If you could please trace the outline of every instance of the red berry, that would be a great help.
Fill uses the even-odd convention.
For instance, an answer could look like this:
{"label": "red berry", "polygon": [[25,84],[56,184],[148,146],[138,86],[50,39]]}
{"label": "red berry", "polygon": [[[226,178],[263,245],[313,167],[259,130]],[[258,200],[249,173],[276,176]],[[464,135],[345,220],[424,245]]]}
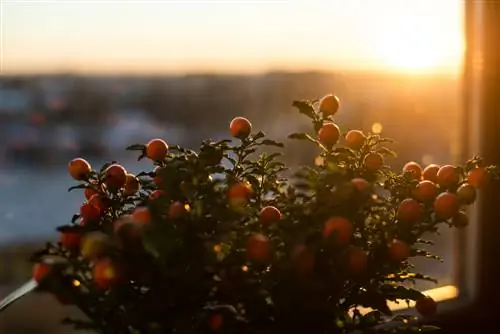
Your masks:
{"label": "red berry", "polygon": [[280,221],[282,218],[281,212],[276,207],[272,206],[266,206],[261,210],[259,215],[260,221],[263,225],[267,225]]}

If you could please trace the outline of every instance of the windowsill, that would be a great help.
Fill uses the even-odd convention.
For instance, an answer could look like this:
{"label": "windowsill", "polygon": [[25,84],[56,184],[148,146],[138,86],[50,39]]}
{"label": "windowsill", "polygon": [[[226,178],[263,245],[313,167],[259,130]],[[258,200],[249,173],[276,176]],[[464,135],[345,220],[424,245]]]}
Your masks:
{"label": "windowsill", "polygon": [[[461,300],[464,298],[459,298],[459,290],[456,286],[452,285],[448,285],[437,288],[424,291],[423,293],[428,296],[433,298],[437,303],[438,301],[439,312],[446,311],[451,308],[455,308],[461,304],[466,304],[466,301]],[[404,301],[400,301],[399,303],[393,302],[388,303],[389,308],[396,313],[404,311],[409,312],[414,312],[414,308],[415,302],[411,301],[409,305]],[[373,310],[370,308],[365,308],[361,307],[357,309],[361,314],[365,314]]]}
{"label": "windowsill", "polygon": [[[436,315],[432,317],[424,318],[419,317],[418,322],[428,323],[432,321],[460,311],[471,305],[471,299],[462,294],[461,296],[459,289],[453,285],[448,285],[424,291],[423,292],[424,294],[433,298],[438,304],[438,311]],[[414,307],[416,303],[411,301],[409,305],[403,300],[398,303],[394,302],[387,303],[389,307],[394,313],[394,315],[399,315],[404,313],[405,315],[418,316],[418,314]],[[390,329],[400,324],[392,323],[386,323],[378,326],[376,328]],[[361,314],[365,314],[373,310],[370,308],[358,308]]]}

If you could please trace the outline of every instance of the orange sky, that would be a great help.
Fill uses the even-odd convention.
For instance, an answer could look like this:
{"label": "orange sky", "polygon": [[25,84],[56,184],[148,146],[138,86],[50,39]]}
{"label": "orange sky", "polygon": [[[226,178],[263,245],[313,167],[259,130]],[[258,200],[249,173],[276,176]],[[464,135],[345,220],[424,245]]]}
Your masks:
{"label": "orange sky", "polygon": [[90,73],[102,72],[113,73],[179,73],[203,71],[252,73],[273,70],[298,70],[387,69],[412,73],[427,72],[456,72],[460,68],[463,50],[462,24],[463,0],[354,0],[214,1],[147,1],[66,0],[44,1],[1,0],[1,59],[3,73],[62,71]]}

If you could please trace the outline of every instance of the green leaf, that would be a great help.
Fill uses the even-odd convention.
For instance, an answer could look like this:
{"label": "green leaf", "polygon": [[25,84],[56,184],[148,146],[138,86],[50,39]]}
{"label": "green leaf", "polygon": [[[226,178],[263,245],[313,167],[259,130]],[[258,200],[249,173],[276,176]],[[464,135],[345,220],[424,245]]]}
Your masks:
{"label": "green leaf", "polygon": [[265,137],[265,133],[261,131],[259,131],[259,132],[255,134],[252,138],[254,139],[252,140],[257,140],[262,138]]}
{"label": "green leaf", "polygon": [[417,239],[415,243],[425,244],[429,245],[433,245],[436,244],[432,241],[419,238],[420,239]]}
{"label": "green leaf", "polygon": [[315,139],[310,135],[306,133],[293,133],[288,136],[289,139],[307,140],[308,140],[314,143],[318,144],[317,140]]}
{"label": "green leaf", "polygon": [[393,151],[386,147],[382,147],[378,149],[378,153],[385,155],[392,156],[390,157],[396,158],[397,156],[396,152]]}
{"label": "green leaf", "polygon": [[380,311],[376,310],[374,311],[372,311],[364,315],[361,320],[361,324],[365,326],[372,326],[377,324],[380,323],[380,322],[382,318],[382,314]]}
{"label": "green leaf", "polygon": [[126,148],[126,150],[135,151],[141,151],[145,150],[146,146],[142,144],[133,144],[135,145],[131,145]]}
{"label": "green leaf", "polygon": [[225,139],[223,140],[221,140],[214,143],[214,146],[218,146],[228,144],[232,142],[231,140]]}
{"label": "green leaf", "polygon": [[385,281],[402,282],[410,280],[422,280],[429,281],[434,283],[438,283],[439,282],[435,279],[427,275],[425,275],[418,273],[403,273],[405,272],[401,273],[389,275],[385,278],[384,279]]}
{"label": "green leaf", "polygon": [[444,262],[442,258],[427,251],[422,249],[413,249],[412,252],[412,256],[418,256],[425,257],[429,259],[432,259],[437,260],[441,262]]}
{"label": "green leaf", "polygon": [[288,136],[289,140],[290,139],[307,140],[307,134],[305,133],[293,133]]}
{"label": "green leaf", "polygon": [[387,285],[383,285],[380,289],[381,289],[383,295],[389,300],[411,300],[416,301],[424,295],[420,291],[402,286]]}
{"label": "green leaf", "polygon": [[249,174],[245,175],[245,177],[250,184],[251,184],[253,189],[259,189],[260,187],[260,183],[258,179],[253,175],[252,174]]}
{"label": "green leaf", "polygon": [[84,189],[89,188],[89,186],[85,184],[78,184],[80,185],[73,186],[69,188],[68,187],[68,192],[71,192],[72,190],[79,189]]}
{"label": "green leaf", "polygon": [[268,139],[264,139],[260,144],[269,146],[284,147],[284,144],[273,140]]}
{"label": "green leaf", "polygon": [[162,231],[160,232],[153,228],[144,229],[142,241],[144,247],[149,253],[155,257],[163,259],[167,258],[169,256],[176,246],[175,233],[165,233]]}
{"label": "green leaf", "polygon": [[298,109],[300,113],[305,114],[308,118],[312,119],[316,119],[317,117],[313,105],[308,101],[303,100],[299,100],[293,102],[292,106]]}

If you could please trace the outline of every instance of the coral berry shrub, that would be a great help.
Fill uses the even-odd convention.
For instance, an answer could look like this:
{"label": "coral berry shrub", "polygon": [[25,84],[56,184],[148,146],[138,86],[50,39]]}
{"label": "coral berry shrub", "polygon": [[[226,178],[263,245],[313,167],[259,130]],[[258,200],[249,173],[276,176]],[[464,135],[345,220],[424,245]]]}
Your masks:
{"label": "coral berry shrub", "polygon": [[[34,254],[34,276],[41,288],[66,297],[87,315],[87,321],[66,319],[79,328],[89,328],[101,333],[321,333],[383,332],[385,322],[395,323],[405,330],[415,329],[405,316],[393,317],[387,302],[399,300],[416,302],[416,310],[426,317],[437,311],[436,302],[410,286],[413,281],[434,279],[414,270],[411,261],[416,257],[437,258],[422,247],[432,242],[422,239],[423,234],[436,232],[441,224],[463,228],[469,223],[464,209],[476,200],[476,191],[491,176],[496,177],[496,167],[484,166],[480,158],[469,159],[464,165],[423,166],[411,161],[400,171],[392,171],[387,163],[394,154],[387,146],[391,141],[378,135],[350,129],[345,135],[333,118],[341,105],[334,95],[323,97],[317,108],[311,101],[295,101],[294,106],[311,121],[311,133],[291,133],[290,139],[309,141],[323,163],[290,170],[280,161],[280,153],[266,153],[266,146],[283,147],[260,132],[253,132],[249,119],[237,117],[230,122],[228,133],[234,138],[220,141],[204,141],[196,152],[156,139],[127,148],[151,163],[151,170],[132,175],[119,162],[112,162],[95,171],[85,159],[78,158],[69,163],[69,173],[79,184],[70,189],[82,189],[82,206],[69,225],[59,227],[61,239]],[[359,307],[371,309],[369,313],[358,312]]]}

